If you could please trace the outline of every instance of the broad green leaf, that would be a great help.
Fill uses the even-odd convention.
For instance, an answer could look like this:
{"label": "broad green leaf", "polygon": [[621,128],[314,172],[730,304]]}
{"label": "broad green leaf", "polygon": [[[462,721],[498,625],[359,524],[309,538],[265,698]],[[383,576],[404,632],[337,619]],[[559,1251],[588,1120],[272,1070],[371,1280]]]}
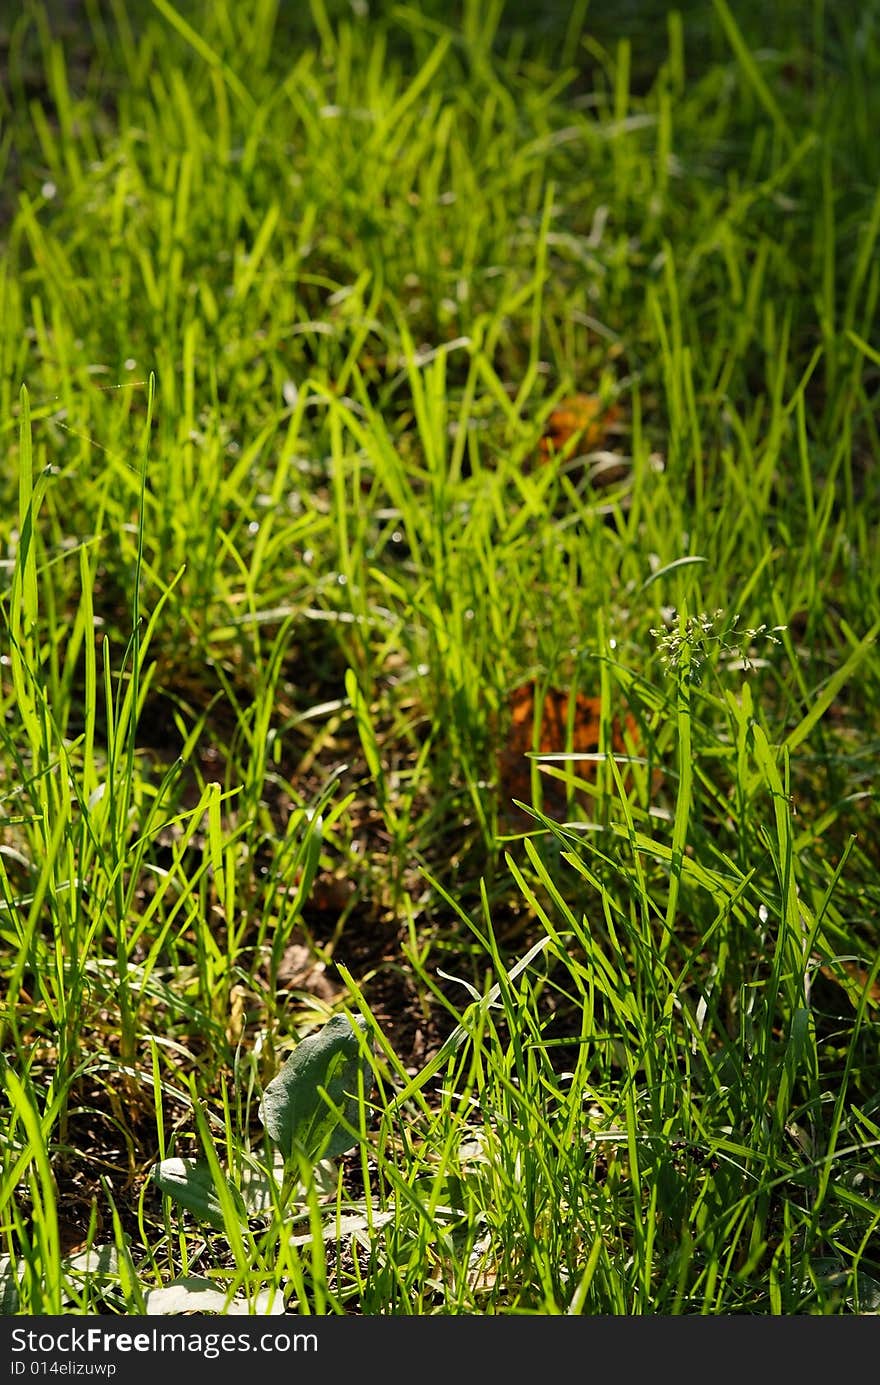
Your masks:
{"label": "broad green leaf", "polygon": [[110,1280],[119,1280],[119,1256],[115,1246],[109,1244],[100,1246],[92,1246],[64,1260],[65,1270],[69,1273],[93,1279]]}
{"label": "broad green leaf", "polygon": [[858,1291],[859,1310],[862,1315],[877,1315],[880,1310],[880,1282],[862,1271],[847,1270],[838,1261],[827,1258],[821,1258],[812,1261],[811,1269],[821,1287],[827,1291],[837,1291],[844,1295],[844,1301],[851,1310],[855,1310],[855,1291]]}
{"label": "broad green leaf", "polygon": [[[153,1167],[152,1178],[161,1191],[191,1212],[199,1219],[221,1230],[226,1227],[222,1202],[215,1187],[210,1168],[207,1163],[193,1159],[171,1158],[162,1161]],[[246,1221],[246,1213],[241,1196],[236,1188],[226,1181],[230,1196],[241,1221]]]}
{"label": "broad green leaf", "polygon": [[356,1021],[345,1014],[334,1016],[319,1032],[302,1039],[279,1073],[267,1086],[258,1112],[270,1138],[278,1145],[286,1160],[298,1152],[314,1163],[321,1159],[337,1157],[355,1146],[356,1141],[337,1116],[334,1106],[351,1126],[359,1127],[358,1073],[362,1074],[364,1097],[372,1086],[370,1063],[364,1056],[355,1024],[363,1031],[366,1025],[360,1016]]}
{"label": "broad green leaf", "polygon": [[[284,1185],[286,1162],[281,1150],[275,1147],[271,1167],[252,1166],[244,1165],[241,1172],[240,1190],[249,1217],[264,1217],[270,1215],[278,1202],[278,1196]],[[324,1199],[335,1195],[337,1189],[338,1171],[332,1159],[327,1159],[315,1164],[312,1169],[315,1192]]]}
{"label": "broad green leaf", "polygon": [[[321,1230],[321,1237],[324,1242],[340,1241],[358,1235],[371,1234],[392,1223],[400,1215],[394,1210],[380,1211],[375,1209],[369,1217],[366,1213],[355,1213],[345,1216],[328,1220]],[[291,1235],[289,1244],[298,1247],[312,1246],[315,1239],[314,1229],[310,1229],[305,1233]]]}
{"label": "broad green leaf", "polygon": [[[198,1313],[212,1313],[248,1316],[251,1312],[251,1306],[244,1296],[236,1296],[232,1300],[210,1280],[195,1276],[185,1276],[164,1287],[148,1290],[145,1296],[146,1316],[155,1316]],[[265,1289],[259,1292],[254,1303],[255,1312],[260,1315],[279,1315],[285,1313],[282,1291]]]}
{"label": "broad green leaf", "polygon": [[13,1316],[17,1314],[19,1306],[19,1294],[12,1268],[11,1258],[3,1255],[0,1259],[0,1316]]}

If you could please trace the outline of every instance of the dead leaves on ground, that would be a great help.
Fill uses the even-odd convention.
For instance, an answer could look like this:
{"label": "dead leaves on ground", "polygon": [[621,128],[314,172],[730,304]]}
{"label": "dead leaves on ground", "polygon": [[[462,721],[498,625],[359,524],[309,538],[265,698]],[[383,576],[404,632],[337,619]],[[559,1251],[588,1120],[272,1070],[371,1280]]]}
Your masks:
{"label": "dead leaves on ground", "polygon": [[[602,699],[570,688],[567,692],[551,686],[542,691],[533,679],[515,687],[508,700],[505,736],[499,758],[498,774],[502,800],[502,815],[511,820],[524,818],[513,801],[532,802],[532,756],[563,753],[574,757],[557,763],[579,780],[595,782],[602,755]],[[638,742],[636,723],[630,712],[610,717],[610,737],[604,751],[624,757],[633,754]],[[543,775],[542,780],[542,809],[550,816],[565,819],[569,801],[566,784],[554,776]],[[575,787],[574,796],[584,803],[586,794]]]}
{"label": "dead leaves on ground", "polygon": [[616,404],[603,401],[600,396],[583,393],[575,393],[560,400],[550,413],[538,445],[538,456],[541,464],[548,464],[573,447],[583,452],[593,451],[601,446],[620,417],[620,409]]}

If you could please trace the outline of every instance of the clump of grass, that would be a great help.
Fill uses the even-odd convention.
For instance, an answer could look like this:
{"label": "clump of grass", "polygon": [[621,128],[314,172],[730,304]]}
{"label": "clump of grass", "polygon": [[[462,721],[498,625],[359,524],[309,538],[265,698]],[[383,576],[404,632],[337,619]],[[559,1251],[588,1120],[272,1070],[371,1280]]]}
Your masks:
{"label": "clump of grass", "polygon": [[[878,1222],[876,757],[880,559],[871,468],[877,456],[877,61],[866,14],[815,7],[809,40],[795,47],[756,6],[668,13],[609,35],[576,5],[559,33],[522,24],[516,5],[342,13],[314,4],[306,21],[271,3],[182,10],[160,0],[143,11],[86,6],[83,53],[38,5],[9,30],[5,111],[12,190],[0,281],[0,498],[0,800],[0,1063],[9,1135],[0,1156],[0,1302],[18,1313],[143,1312],[151,1294],[194,1279],[255,1311],[398,1313],[868,1313],[880,1297]],[[373,1088],[360,1094],[352,1153],[278,1188],[257,1113],[287,1051],[342,1009],[363,1018]],[[603,726],[592,778],[573,743],[534,759],[533,793],[513,831],[502,762],[509,693],[529,679],[600,698]],[[210,1229],[164,1200],[148,1172],[159,1160],[198,1158],[210,1171]],[[542,447],[555,407],[576,393],[596,398],[607,436]],[[541,781],[566,785],[567,821],[542,810]],[[618,704],[633,720],[625,751],[607,733]]]}

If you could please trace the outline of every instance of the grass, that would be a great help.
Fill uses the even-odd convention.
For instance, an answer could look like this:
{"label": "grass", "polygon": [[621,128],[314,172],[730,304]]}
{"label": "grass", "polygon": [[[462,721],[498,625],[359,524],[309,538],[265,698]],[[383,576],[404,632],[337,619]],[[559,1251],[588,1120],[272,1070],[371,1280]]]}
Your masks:
{"label": "grass", "polygon": [[[880,264],[877,5],[823,6],[544,7],[539,24],[511,5],[311,6],[86,2],[66,17],[33,1],[0,34],[7,76],[0,100],[4,230],[0,280],[0,814],[0,1056],[6,1135],[0,1155],[0,1298],[9,1313],[139,1313],[175,1284],[260,1312],[390,1314],[866,1314],[880,1307],[877,804],[872,775],[880,743],[880,504],[876,487]],[[347,1156],[300,1170],[281,1196],[258,1111],[262,1091],[297,1042],[342,1009],[365,1020],[373,1079]],[[160,1159],[204,1159],[220,1198],[219,1228],[178,1209],[150,1175]],[[593,760],[576,738],[574,698],[558,745],[540,746],[540,691],[563,688],[600,701]],[[539,695],[531,771],[513,781],[505,767],[512,690],[532,680]],[[595,424],[549,445],[561,402],[589,395]],[[224,1172],[251,1213],[240,1220]]]}

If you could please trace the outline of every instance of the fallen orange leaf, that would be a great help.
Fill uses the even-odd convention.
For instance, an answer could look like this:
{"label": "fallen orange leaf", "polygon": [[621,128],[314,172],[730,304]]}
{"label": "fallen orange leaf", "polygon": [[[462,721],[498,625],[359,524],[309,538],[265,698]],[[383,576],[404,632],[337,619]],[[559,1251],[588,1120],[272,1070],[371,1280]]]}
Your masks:
{"label": "fallen orange leaf", "polygon": [[580,435],[579,441],[581,449],[588,451],[596,449],[604,440],[610,427],[619,416],[620,410],[615,404],[604,404],[598,396],[578,393],[561,400],[550,413],[544,432],[539,442],[540,461],[546,463],[561,452],[575,435]]}
{"label": "fallen orange leaf", "polygon": [[[531,802],[531,752],[542,754],[564,752],[594,757],[599,750],[602,700],[584,693],[547,688],[536,714],[537,684],[532,680],[519,685],[511,694],[508,702],[507,733],[499,761],[499,783],[504,802],[503,812],[509,819],[518,813],[511,800]],[[543,810],[550,816],[565,816],[567,803],[565,784],[547,776],[542,785]],[[627,752],[627,735],[631,746],[636,734],[636,724],[630,713],[623,723],[615,716],[611,724],[611,750],[619,755]],[[578,778],[595,781],[597,760],[588,758],[564,761]]]}

